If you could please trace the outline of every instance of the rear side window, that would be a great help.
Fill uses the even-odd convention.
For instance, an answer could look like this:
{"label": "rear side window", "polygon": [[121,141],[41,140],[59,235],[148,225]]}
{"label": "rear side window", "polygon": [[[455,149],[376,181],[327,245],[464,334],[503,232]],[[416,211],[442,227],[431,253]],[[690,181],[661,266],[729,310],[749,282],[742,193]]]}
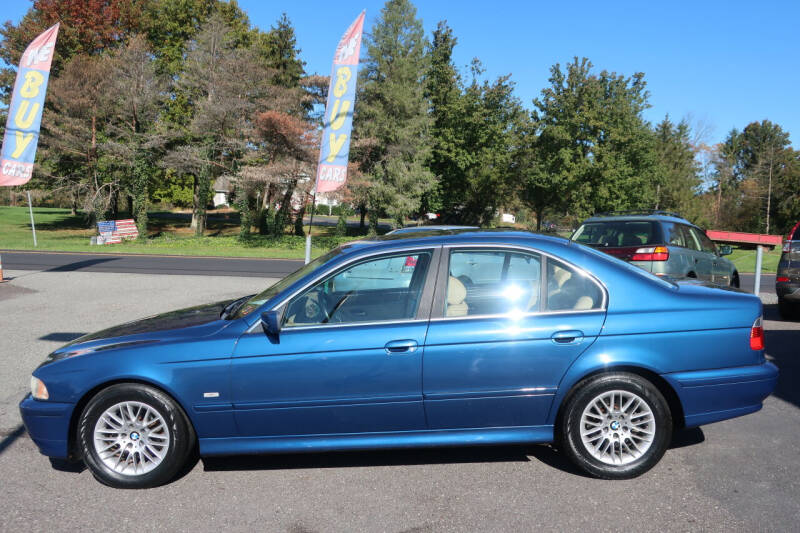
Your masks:
{"label": "rear side window", "polygon": [[681,232],[683,233],[687,248],[698,251],[702,249],[699,241],[694,233],[692,232],[690,227],[684,225],[680,225]]}
{"label": "rear side window", "polygon": [[691,228],[692,233],[695,234],[698,241],[703,252],[715,254],[716,253],[716,249],[713,243],[707,236],[704,232],[696,228]]}
{"label": "rear side window", "polygon": [[666,243],[671,246],[685,247],[687,246],[684,233],[678,224],[668,222],[663,224],[663,228]]}
{"label": "rear side window", "polygon": [[584,310],[600,309],[602,305],[603,293],[594,281],[584,274],[560,262],[549,259],[547,263],[547,311]]}
{"label": "rear side window", "polygon": [[521,252],[499,251],[453,250],[450,255],[448,284],[446,289],[445,316],[451,317],[506,314],[512,312],[536,312],[540,310],[540,293],[541,259],[538,254]]}
{"label": "rear side window", "polygon": [[587,222],[580,227],[573,236],[572,240],[584,244],[596,247],[635,247],[645,245],[664,243],[658,223],[648,220],[629,220],[623,221],[609,220],[607,221]]}

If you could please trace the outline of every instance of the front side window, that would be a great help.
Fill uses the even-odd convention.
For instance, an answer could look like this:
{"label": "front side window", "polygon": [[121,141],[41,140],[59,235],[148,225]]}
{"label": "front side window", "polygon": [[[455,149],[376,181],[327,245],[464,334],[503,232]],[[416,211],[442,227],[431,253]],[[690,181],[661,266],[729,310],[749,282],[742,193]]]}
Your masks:
{"label": "front side window", "polygon": [[547,260],[547,311],[586,310],[600,309],[602,307],[603,293],[596,283],[586,275],[560,262],[551,259]]}
{"label": "front side window", "polygon": [[540,293],[541,259],[538,254],[512,251],[453,250],[450,255],[448,283],[446,290],[445,316],[452,317],[536,312],[540,310]]}
{"label": "front side window", "polygon": [[415,252],[369,259],[350,266],[324,279],[295,297],[289,302],[283,315],[283,327],[403,320],[413,319],[416,314],[432,255],[432,251],[413,251]]}
{"label": "front side window", "polygon": [[696,228],[691,228],[691,230],[695,235],[703,252],[712,254],[716,254],[716,250],[715,246],[711,240],[707,236],[704,232]]}

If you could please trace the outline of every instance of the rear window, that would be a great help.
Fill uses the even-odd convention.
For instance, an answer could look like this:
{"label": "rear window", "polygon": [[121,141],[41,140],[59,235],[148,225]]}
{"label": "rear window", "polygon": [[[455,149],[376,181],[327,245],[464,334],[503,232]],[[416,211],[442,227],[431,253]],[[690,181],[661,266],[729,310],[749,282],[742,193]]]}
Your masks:
{"label": "rear window", "polygon": [[594,247],[632,247],[655,244],[663,244],[663,239],[658,222],[644,220],[628,220],[622,221],[611,220],[607,221],[588,222],[581,225],[572,237],[574,241]]}

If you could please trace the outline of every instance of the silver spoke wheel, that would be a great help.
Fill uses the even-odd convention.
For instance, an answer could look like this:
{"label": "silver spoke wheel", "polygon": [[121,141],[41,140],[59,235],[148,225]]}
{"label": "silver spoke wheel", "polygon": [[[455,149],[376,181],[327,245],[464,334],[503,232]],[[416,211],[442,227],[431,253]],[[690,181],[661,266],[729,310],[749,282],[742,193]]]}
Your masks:
{"label": "silver spoke wheel", "polygon": [[652,444],[656,430],[655,417],[649,405],[639,395],[619,389],[602,393],[589,402],[582,414],[580,422],[580,433],[583,444],[590,455],[597,460],[607,465],[623,465],[633,462],[645,454]]}
{"label": "silver spoke wheel", "polygon": [[153,470],[161,464],[170,447],[170,436],[166,422],[160,413],[145,403],[134,401],[127,401],[116,404],[105,410],[98,419],[94,429],[94,449],[100,459],[105,465],[116,473],[134,476],[145,474]]}

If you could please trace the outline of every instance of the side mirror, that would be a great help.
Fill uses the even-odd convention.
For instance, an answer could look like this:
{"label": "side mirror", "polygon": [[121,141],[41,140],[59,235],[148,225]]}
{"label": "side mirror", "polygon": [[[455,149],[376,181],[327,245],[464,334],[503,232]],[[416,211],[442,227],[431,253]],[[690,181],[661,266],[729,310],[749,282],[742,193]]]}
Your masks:
{"label": "side mirror", "polygon": [[729,245],[721,245],[719,248],[719,255],[722,256],[731,255],[733,250],[731,246]]}
{"label": "side mirror", "polygon": [[269,336],[276,337],[280,334],[281,325],[280,327],[282,313],[280,311],[270,310],[261,313],[261,323],[263,331]]}

